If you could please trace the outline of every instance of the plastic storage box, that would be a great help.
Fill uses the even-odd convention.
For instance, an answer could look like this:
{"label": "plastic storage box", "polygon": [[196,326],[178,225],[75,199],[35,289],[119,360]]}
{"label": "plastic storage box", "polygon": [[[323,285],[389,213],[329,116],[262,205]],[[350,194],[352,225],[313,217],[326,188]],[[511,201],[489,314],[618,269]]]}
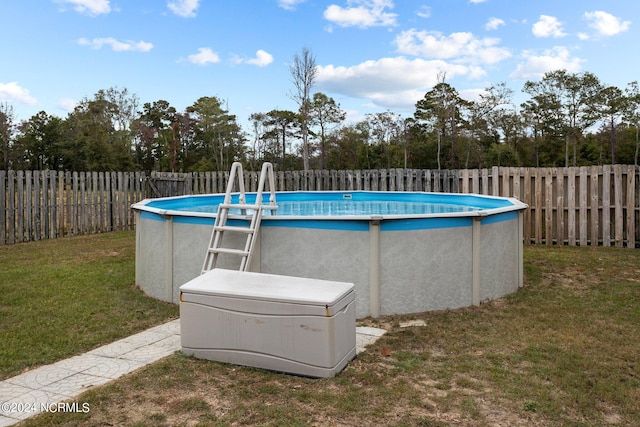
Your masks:
{"label": "plastic storage box", "polygon": [[288,373],[314,377],[330,377],[341,371],[356,354],[355,309],[354,284],[348,283],[219,269],[214,269],[180,286],[181,347],[184,353],[198,358],[256,367]]}

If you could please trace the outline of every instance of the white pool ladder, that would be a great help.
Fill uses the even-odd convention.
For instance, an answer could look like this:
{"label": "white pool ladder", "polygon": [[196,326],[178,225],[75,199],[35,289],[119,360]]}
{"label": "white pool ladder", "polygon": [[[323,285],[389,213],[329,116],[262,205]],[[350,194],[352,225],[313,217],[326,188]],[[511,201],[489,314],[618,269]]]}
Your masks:
{"label": "white pool ladder", "polygon": [[[275,191],[275,183],[273,165],[267,161],[263,164],[259,180],[258,187],[254,204],[247,204],[246,200],[243,169],[241,163],[235,161],[232,165],[226,190],[224,201],[219,205],[208,248],[206,254],[201,275],[215,268],[220,254],[228,254],[240,256],[239,271],[247,271],[250,266],[251,258],[253,254],[262,217],[263,209],[277,210]],[[222,246],[223,236],[225,232],[246,234],[246,240],[243,248],[239,249]],[[269,182],[270,197],[268,206],[262,203],[264,186],[267,178]],[[227,225],[227,219],[240,219],[248,222],[248,226]],[[237,203],[232,203],[232,193],[236,178],[238,182],[239,193]],[[230,213],[230,209],[238,209],[241,213]]]}

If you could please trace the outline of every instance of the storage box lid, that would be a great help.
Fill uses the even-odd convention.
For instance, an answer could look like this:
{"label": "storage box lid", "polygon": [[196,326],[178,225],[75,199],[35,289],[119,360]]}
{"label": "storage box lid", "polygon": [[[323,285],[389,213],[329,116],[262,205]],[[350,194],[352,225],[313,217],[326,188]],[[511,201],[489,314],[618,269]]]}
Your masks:
{"label": "storage box lid", "polygon": [[355,286],[351,283],[278,275],[230,270],[216,268],[188,282],[180,287],[180,292],[185,293],[207,295],[295,304],[333,306],[354,290]]}

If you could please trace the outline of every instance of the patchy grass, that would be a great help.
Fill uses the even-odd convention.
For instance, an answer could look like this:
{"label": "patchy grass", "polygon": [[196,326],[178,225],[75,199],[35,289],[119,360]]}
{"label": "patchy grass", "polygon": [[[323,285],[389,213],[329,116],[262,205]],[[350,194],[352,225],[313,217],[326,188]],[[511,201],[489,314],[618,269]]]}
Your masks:
{"label": "patchy grass", "polygon": [[[525,287],[508,297],[473,308],[369,319],[361,323],[388,329],[388,333],[355,360],[334,379],[311,379],[189,358],[177,353],[105,386],[87,392],[73,401],[90,403],[89,414],[44,414],[25,421],[24,426],[74,425],[83,426],[120,425],[151,426],[187,425],[240,426],[256,425],[277,426],[336,425],[439,426],[461,425],[468,426],[569,426],[640,425],[640,250],[603,248],[529,247],[525,248]],[[425,320],[426,326],[401,328],[399,323],[413,319]]]}
{"label": "patchy grass", "polygon": [[176,305],[163,303],[147,297],[134,286],[135,262],[135,232],[116,232],[112,233],[40,241],[0,247],[0,343],[0,379],[5,379],[27,369],[53,362],[127,336],[178,316]]}

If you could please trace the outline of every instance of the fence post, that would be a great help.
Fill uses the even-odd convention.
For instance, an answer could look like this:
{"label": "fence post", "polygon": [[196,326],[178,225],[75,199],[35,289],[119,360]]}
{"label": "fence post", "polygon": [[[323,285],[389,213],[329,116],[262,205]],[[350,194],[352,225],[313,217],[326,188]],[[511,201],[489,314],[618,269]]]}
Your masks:
{"label": "fence post", "polygon": [[7,207],[8,235],[8,244],[15,244],[15,173],[13,170],[9,170],[7,180],[8,178],[7,197],[8,202]]}
{"label": "fence post", "polygon": [[635,166],[627,165],[627,183],[626,206],[626,221],[627,225],[626,242],[628,248],[635,248]]}
{"label": "fence post", "polygon": [[7,243],[6,238],[6,229],[7,225],[6,216],[6,191],[7,187],[6,178],[6,171],[0,169],[0,245],[4,245]]}

